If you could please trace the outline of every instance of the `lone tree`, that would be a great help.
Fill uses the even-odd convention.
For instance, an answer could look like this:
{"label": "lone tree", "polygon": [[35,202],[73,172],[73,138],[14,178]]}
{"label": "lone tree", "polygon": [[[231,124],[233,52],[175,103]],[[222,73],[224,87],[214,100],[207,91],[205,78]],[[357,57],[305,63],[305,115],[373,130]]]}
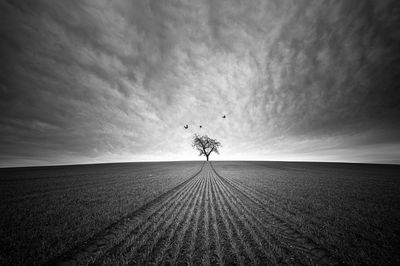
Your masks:
{"label": "lone tree", "polygon": [[199,156],[203,156],[202,155],[206,156],[207,160],[208,161],[209,161],[209,157],[212,152],[219,154],[218,148],[222,146],[220,142],[214,139],[209,138],[207,135],[201,136],[195,134],[193,138],[192,147],[197,149],[200,153]]}

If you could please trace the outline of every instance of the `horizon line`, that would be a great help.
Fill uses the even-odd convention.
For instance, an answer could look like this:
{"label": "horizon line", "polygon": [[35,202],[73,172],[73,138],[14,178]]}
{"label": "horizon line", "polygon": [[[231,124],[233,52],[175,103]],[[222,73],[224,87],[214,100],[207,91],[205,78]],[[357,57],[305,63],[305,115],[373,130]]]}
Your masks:
{"label": "horizon line", "polygon": [[[36,165],[12,166],[1,166],[0,164],[0,169],[23,168],[29,168],[50,167],[75,166],[99,165],[112,164],[119,164],[142,163],[157,163],[180,162],[208,162],[205,160],[166,160],[162,161],[158,160],[152,161],[131,161],[109,162],[82,163],[68,164],[58,164]],[[362,164],[385,165],[389,165],[400,166],[400,162],[396,163],[396,162],[391,163],[381,162],[362,162],[340,161],[329,161],[295,160],[213,160],[209,162],[270,162],[293,163],[326,163],[349,164]]]}

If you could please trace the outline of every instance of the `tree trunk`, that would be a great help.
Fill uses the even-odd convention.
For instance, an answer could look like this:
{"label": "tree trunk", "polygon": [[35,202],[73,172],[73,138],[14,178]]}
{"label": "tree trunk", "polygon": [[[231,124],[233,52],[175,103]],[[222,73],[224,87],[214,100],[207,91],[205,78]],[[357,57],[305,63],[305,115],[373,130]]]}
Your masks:
{"label": "tree trunk", "polygon": [[209,160],[209,156],[206,156],[207,160],[208,162]]}

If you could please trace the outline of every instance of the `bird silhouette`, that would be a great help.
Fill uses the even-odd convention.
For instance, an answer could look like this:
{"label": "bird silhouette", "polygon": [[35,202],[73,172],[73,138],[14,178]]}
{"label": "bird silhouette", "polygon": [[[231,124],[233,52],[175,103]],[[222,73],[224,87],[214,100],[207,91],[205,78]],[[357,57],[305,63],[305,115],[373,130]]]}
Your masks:
{"label": "bird silhouette", "polygon": [[225,119],[226,117],[226,115],[224,115],[221,117]]}
{"label": "bird silhouette", "polygon": [[199,128],[202,128],[202,125],[200,125]]}
{"label": "bird silhouette", "polygon": [[188,125],[185,125],[184,128],[187,129],[188,129]]}

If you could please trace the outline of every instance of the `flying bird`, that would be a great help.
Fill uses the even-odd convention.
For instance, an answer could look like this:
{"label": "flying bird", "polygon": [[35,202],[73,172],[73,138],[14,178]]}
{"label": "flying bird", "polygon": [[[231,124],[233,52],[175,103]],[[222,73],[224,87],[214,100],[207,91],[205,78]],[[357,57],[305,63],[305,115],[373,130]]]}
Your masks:
{"label": "flying bird", "polygon": [[185,125],[184,128],[187,129],[188,129],[188,125]]}
{"label": "flying bird", "polygon": [[226,115],[224,115],[221,117],[225,119],[226,117]]}
{"label": "flying bird", "polygon": [[202,128],[202,125],[198,126],[201,128]]}

